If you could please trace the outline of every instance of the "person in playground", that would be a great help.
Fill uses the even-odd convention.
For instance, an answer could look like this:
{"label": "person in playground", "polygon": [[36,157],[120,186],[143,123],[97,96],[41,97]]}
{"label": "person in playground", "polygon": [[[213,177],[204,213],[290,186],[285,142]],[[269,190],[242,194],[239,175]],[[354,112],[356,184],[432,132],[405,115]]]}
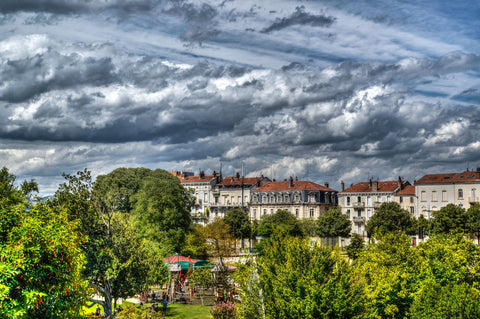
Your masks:
{"label": "person in playground", "polygon": [[165,299],[162,301],[163,307],[163,315],[166,316],[167,307],[168,303],[168,301],[169,300]]}

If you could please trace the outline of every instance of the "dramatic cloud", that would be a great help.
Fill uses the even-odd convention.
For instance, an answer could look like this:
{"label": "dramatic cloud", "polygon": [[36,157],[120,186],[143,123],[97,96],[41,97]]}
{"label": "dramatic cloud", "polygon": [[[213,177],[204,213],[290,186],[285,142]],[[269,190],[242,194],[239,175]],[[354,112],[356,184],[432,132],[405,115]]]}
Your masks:
{"label": "dramatic cloud", "polygon": [[[41,1],[2,1],[0,7],[0,79],[0,161],[21,178],[35,178],[41,183],[42,193],[54,193],[63,171],[70,172],[87,167],[97,174],[103,174],[121,166],[142,166],[172,170],[218,170],[221,163],[224,174],[232,174],[244,167],[250,176],[264,174],[280,180],[293,175],[339,188],[340,179],[349,184],[375,177],[396,179],[399,175],[412,180],[430,172],[457,171],[480,164],[478,157],[480,134],[480,75],[479,36],[466,31],[477,24],[473,13],[445,13],[443,9],[399,2],[381,2],[373,9],[368,2],[338,4],[334,1],[298,3],[286,0],[257,4],[253,1],[108,1],[98,2],[47,0]],[[421,13],[443,28],[425,29]],[[451,28],[460,18],[463,24],[458,37],[452,37]],[[474,13],[479,4],[470,2]]]}

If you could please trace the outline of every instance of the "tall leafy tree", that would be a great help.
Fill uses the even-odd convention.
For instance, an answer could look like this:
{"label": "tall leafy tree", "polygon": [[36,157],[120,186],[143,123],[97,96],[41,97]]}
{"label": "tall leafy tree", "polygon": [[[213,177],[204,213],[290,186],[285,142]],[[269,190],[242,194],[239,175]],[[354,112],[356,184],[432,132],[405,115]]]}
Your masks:
{"label": "tall leafy tree", "polygon": [[23,181],[20,187],[15,186],[16,176],[9,173],[8,167],[3,167],[0,171],[0,199],[4,199],[8,200],[12,204],[18,204],[26,201],[25,197],[32,192],[38,192],[38,184],[34,180],[26,181],[28,180]]}
{"label": "tall leafy tree", "polygon": [[189,256],[193,258],[202,259],[204,260],[208,258],[208,250],[209,246],[208,246],[205,232],[205,228],[202,225],[196,224],[191,232],[187,234],[185,240],[185,244],[182,249],[181,254],[184,256]]}
{"label": "tall leafy tree", "polygon": [[193,203],[193,198],[189,192],[182,186],[177,178],[168,172],[161,170],[155,170],[146,178],[138,192],[134,197],[135,201],[133,212],[136,226],[142,236],[149,239],[168,246],[171,252],[180,252],[185,242],[185,236],[191,229],[190,207]]}
{"label": "tall leafy tree", "polygon": [[381,205],[367,223],[366,228],[367,232],[372,235],[378,232],[380,233],[401,231],[407,234],[415,234],[416,230],[416,225],[414,217],[410,213],[405,210],[403,210],[399,204],[395,202],[386,202]]}
{"label": "tall leafy tree", "polygon": [[460,207],[453,204],[449,204],[437,211],[433,211],[432,214],[433,219],[432,222],[432,231],[437,234],[441,233],[458,232],[466,232],[467,215],[464,209]]}
{"label": "tall leafy tree", "polygon": [[351,244],[346,247],[347,254],[349,258],[354,260],[358,258],[360,255],[365,249],[365,243],[364,241],[359,234],[355,233],[352,236],[350,243]]}
{"label": "tall leafy tree", "polygon": [[320,216],[317,222],[318,228],[318,236],[323,237],[332,238],[332,246],[336,245],[335,244],[335,238],[342,237],[346,238],[350,237],[351,229],[351,222],[347,216],[341,213],[341,208],[332,208],[327,211],[324,215]]}
{"label": "tall leafy tree", "polygon": [[85,258],[78,244],[83,239],[76,230],[77,224],[68,220],[65,210],[53,210],[42,203],[27,210],[22,206],[12,206],[10,202],[4,198],[0,200],[0,225],[2,235],[0,239],[0,312],[2,318],[77,318],[86,295],[86,283],[82,277],[82,273],[85,263]]}
{"label": "tall leafy tree", "polygon": [[279,210],[271,215],[263,215],[259,224],[257,228],[257,235],[264,237],[269,237],[273,234],[275,229],[279,228],[285,231],[290,235],[295,236],[303,236],[303,234],[299,223],[295,215],[286,210]]}
{"label": "tall leafy tree", "polygon": [[66,182],[60,186],[51,205],[67,209],[70,219],[79,221],[79,230],[89,239],[81,245],[87,257],[87,264],[83,274],[90,284],[104,300],[91,300],[103,306],[106,316],[111,317],[112,302],[117,298],[132,295],[144,289],[156,272],[162,268],[163,264],[160,259],[150,252],[152,247],[144,240],[139,237],[130,220],[131,216],[127,213],[117,211],[121,206],[122,194],[117,187],[107,187],[103,184],[95,185],[92,180],[90,172],[86,169],[74,175],[64,174]]}
{"label": "tall leafy tree", "polygon": [[250,238],[252,230],[251,229],[251,223],[247,212],[240,209],[232,209],[225,214],[224,221],[229,227],[231,233],[235,239],[243,241],[244,238]]}
{"label": "tall leafy tree", "polygon": [[474,234],[477,236],[477,242],[480,246],[480,204],[476,203],[478,204],[471,205],[467,211],[466,212],[466,222],[465,231],[469,233]]}
{"label": "tall leafy tree", "polygon": [[266,240],[266,248],[263,255],[256,258],[247,269],[241,270],[245,277],[237,281],[241,286],[241,298],[247,302],[239,304],[239,313],[242,318],[261,318],[264,311],[265,318],[351,318],[361,313],[362,305],[361,300],[362,296],[361,291],[356,285],[348,262],[335,251],[314,245],[307,239],[299,237],[291,237],[284,233],[276,233],[270,238]]}

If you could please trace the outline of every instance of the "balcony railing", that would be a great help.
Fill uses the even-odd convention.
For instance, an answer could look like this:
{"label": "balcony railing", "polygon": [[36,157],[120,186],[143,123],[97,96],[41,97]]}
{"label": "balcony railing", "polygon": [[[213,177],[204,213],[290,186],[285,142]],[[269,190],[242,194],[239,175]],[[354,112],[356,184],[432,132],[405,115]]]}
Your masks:
{"label": "balcony railing", "polygon": [[352,206],[353,206],[354,209],[363,209],[365,207],[365,203],[363,202],[354,202]]}
{"label": "balcony railing", "polygon": [[379,208],[381,205],[382,204],[378,202],[374,202],[376,203],[373,203],[373,207],[375,208]]}
{"label": "balcony railing", "polygon": [[363,217],[354,216],[353,218],[353,222],[356,223],[363,223],[365,222],[365,218]]}
{"label": "balcony railing", "polygon": [[478,203],[480,202],[480,198],[475,196],[470,197],[467,199],[469,199],[469,203],[474,204],[474,203]]}

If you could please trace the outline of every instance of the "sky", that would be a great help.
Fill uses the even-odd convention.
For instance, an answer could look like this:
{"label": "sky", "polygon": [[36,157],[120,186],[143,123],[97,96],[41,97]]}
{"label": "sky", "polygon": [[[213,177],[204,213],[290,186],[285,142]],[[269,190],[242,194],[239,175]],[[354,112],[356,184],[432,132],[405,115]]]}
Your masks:
{"label": "sky", "polygon": [[348,185],[370,179],[395,180],[400,176],[412,182],[429,173],[459,172],[480,166],[480,5],[479,1],[365,0],[288,1],[212,0],[1,0],[0,5],[0,166],[5,166],[20,180],[36,179],[42,195],[53,194],[63,180],[62,172],[71,174],[88,167],[94,176],[106,174],[119,167],[144,167],[172,171],[211,172],[222,168],[223,176],[232,175],[243,168],[246,176],[264,175],[280,180],[293,176],[339,189],[342,180]]}

